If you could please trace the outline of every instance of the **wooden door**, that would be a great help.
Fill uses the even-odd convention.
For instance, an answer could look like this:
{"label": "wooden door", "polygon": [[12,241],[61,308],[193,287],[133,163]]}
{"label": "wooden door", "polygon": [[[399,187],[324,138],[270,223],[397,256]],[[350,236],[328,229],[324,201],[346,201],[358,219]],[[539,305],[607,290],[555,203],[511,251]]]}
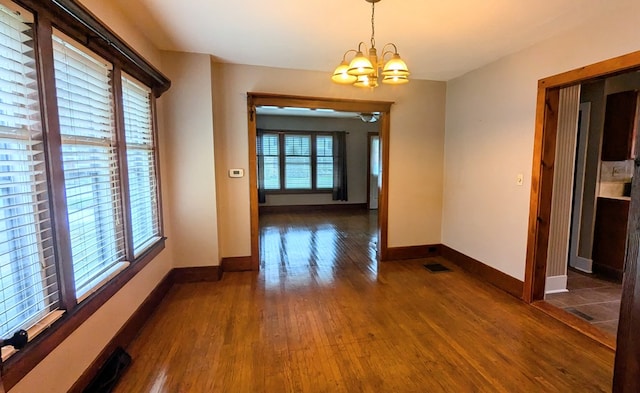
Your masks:
{"label": "wooden door", "polygon": [[[615,359],[613,389],[613,393],[635,393],[640,392],[640,287],[638,283],[640,279],[640,272],[638,268],[640,255],[639,251],[640,243],[640,160],[636,158],[634,173],[627,236],[627,248],[625,262],[620,315]],[[637,133],[635,142],[637,146],[640,133]]]}

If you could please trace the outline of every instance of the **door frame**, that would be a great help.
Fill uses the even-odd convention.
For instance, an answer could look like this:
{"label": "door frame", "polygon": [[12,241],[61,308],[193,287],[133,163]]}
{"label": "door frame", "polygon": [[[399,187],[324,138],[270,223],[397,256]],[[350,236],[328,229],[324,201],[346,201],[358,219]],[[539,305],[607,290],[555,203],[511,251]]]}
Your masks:
{"label": "door frame", "polygon": [[313,97],[254,92],[247,92],[247,99],[248,139],[250,199],[251,257],[250,269],[255,271],[259,270],[259,211],[257,181],[257,168],[256,143],[257,131],[256,106],[298,107],[317,109],[330,109],[348,112],[380,112],[379,118],[380,126],[379,131],[380,139],[382,174],[382,185],[379,191],[378,228],[378,260],[383,261],[388,259],[388,200],[390,120],[392,101],[377,101],[331,98]]}
{"label": "door frame", "polygon": [[[561,88],[613,75],[640,70],[640,51],[632,53],[545,78],[538,81],[536,116],[530,206],[523,300],[530,303],[544,299],[544,295],[552,195],[559,99],[559,92]],[[640,373],[640,364],[634,360],[640,350],[640,339],[633,334],[640,326],[640,288],[636,287],[640,272],[638,264],[640,236],[640,182],[634,182],[632,189],[628,238],[628,247],[626,259],[614,371],[613,392],[640,392],[640,382],[637,377]],[[640,176],[640,168],[636,163],[635,174]]]}
{"label": "door frame", "polygon": [[371,179],[371,154],[372,138],[376,136],[379,138],[379,132],[368,132],[367,135],[367,208],[371,210],[371,183],[370,185]]}

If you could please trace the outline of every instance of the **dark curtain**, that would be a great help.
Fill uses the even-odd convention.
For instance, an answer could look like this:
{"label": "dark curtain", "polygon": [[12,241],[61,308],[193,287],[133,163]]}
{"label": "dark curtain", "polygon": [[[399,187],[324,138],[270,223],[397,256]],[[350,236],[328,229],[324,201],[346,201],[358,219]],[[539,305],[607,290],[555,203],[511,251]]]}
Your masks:
{"label": "dark curtain", "polygon": [[257,157],[258,191],[258,203],[266,203],[266,198],[264,186],[264,161],[263,138],[263,134],[262,130],[257,130],[257,145],[256,147]]}
{"label": "dark curtain", "polygon": [[347,181],[346,146],[346,132],[333,132],[333,172],[334,176],[333,187],[333,200],[342,201],[347,201],[348,199]]}

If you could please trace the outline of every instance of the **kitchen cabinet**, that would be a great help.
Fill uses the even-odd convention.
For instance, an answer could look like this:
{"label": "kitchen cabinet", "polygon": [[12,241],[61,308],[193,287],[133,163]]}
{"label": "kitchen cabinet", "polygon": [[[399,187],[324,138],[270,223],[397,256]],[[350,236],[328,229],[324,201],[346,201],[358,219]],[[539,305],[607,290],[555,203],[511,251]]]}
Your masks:
{"label": "kitchen cabinet", "polygon": [[626,248],[627,227],[630,199],[622,197],[617,198],[597,197],[597,203],[592,256],[594,272],[617,280],[621,280],[624,269],[624,263]]}
{"label": "kitchen cabinet", "polygon": [[606,103],[601,156],[602,161],[622,161],[634,158],[634,137],[636,121],[638,98],[638,91],[625,91],[618,93],[607,95]]}

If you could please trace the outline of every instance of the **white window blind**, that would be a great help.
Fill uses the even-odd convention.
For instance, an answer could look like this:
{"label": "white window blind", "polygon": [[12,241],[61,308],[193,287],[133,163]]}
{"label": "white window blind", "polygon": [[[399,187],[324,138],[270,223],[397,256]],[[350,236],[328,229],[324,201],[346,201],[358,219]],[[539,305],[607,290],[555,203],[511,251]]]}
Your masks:
{"label": "white window blind", "polygon": [[311,162],[311,135],[284,135],[285,161],[285,189],[312,189]]}
{"label": "white window blind", "polygon": [[58,308],[58,288],[54,263],[54,252],[47,191],[45,158],[40,119],[37,82],[33,49],[33,32],[29,24],[32,17],[26,12],[19,14],[0,5],[0,336],[6,336],[21,328],[26,329]]}
{"label": "white window blind", "polygon": [[258,152],[262,154],[264,177],[264,190],[276,190],[280,188],[279,138],[279,134],[263,134],[261,138],[258,138]]}
{"label": "white window blind", "polygon": [[115,127],[111,78],[111,65],[102,59],[57,32],[53,37],[55,74],[65,181],[65,185],[76,296],[80,297],[94,287],[96,279],[124,260],[125,252]]}
{"label": "white window blind", "polygon": [[334,169],[333,158],[333,136],[329,135],[316,135],[316,189],[328,189],[333,188],[333,173]]}
{"label": "white window blind", "polygon": [[131,78],[125,75],[122,79],[122,91],[126,146],[128,169],[129,191],[134,254],[138,254],[160,237],[159,205],[158,201],[154,135],[152,125],[152,116],[150,96],[150,89]]}

